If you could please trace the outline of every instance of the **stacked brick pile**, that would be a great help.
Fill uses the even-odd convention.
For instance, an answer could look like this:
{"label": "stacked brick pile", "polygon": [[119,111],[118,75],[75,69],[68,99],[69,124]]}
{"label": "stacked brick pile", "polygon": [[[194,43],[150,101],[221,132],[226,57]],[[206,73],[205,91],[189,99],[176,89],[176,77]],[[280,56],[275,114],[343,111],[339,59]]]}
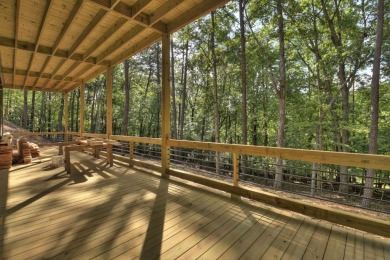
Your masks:
{"label": "stacked brick pile", "polygon": [[32,159],[31,153],[30,146],[27,140],[28,139],[22,138],[17,141],[17,145],[21,163],[31,163]]}
{"label": "stacked brick pile", "polygon": [[12,163],[12,147],[11,147],[7,145],[0,145],[0,169],[6,169],[11,167]]}
{"label": "stacked brick pile", "polygon": [[40,156],[40,152],[39,147],[37,144],[33,143],[29,143],[29,146],[32,159],[33,158],[39,157]]}

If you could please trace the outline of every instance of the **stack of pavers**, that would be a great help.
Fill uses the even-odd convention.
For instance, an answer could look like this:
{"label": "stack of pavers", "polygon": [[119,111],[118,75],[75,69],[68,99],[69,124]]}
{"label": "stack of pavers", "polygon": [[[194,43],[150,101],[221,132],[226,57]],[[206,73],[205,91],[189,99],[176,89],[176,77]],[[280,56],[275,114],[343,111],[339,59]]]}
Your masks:
{"label": "stack of pavers", "polygon": [[18,140],[17,145],[19,153],[21,163],[31,163],[32,159],[31,153],[30,146],[27,140],[28,139],[23,138]]}
{"label": "stack of pavers", "polygon": [[40,152],[39,147],[37,144],[33,143],[29,143],[29,147],[32,159],[33,158],[35,158],[40,156]]}
{"label": "stack of pavers", "polygon": [[11,147],[7,145],[0,145],[0,169],[7,169],[11,167],[12,163],[12,147]]}

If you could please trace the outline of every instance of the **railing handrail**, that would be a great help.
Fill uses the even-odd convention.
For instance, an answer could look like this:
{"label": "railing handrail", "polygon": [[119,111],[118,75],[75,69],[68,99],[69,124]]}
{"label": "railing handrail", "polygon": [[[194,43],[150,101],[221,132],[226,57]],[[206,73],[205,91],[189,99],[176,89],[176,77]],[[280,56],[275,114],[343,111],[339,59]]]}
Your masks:
{"label": "railing handrail", "polygon": [[160,145],[162,144],[162,140],[161,138],[157,138],[139,137],[132,136],[114,135],[110,135],[109,139],[111,139],[119,141],[135,142],[153,144]]}
{"label": "railing handrail", "polygon": [[176,147],[225,152],[236,153],[242,155],[252,155],[257,156],[279,158],[291,160],[311,162],[315,162],[319,163],[355,167],[360,167],[370,169],[390,170],[390,156],[371,154],[353,153],[312,150],[289,148],[283,148],[248,145],[204,142],[170,139],[167,145]]}
{"label": "railing handrail", "polygon": [[15,137],[22,136],[32,136],[49,135],[59,135],[64,134],[66,133],[62,131],[54,132],[24,132],[20,131],[22,132],[10,132],[11,135]]}

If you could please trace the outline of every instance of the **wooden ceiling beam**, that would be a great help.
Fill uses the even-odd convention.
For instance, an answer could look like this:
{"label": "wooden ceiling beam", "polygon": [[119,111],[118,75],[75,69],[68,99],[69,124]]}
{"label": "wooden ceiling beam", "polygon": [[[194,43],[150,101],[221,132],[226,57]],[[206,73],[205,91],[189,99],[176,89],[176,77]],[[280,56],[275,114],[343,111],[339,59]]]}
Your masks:
{"label": "wooden ceiling beam", "polygon": [[80,10],[84,2],[85,1],[77,1],[70,14],[61,32],[58,36],[52,48],[52,55],[54,55],[62,41],[63,40],[66,33],[69,29],[73,22],[76,16]]}
{"label": "wooden ceiling beam", "polygon": [[218,8],[230,1],[231,0],[214,0],[212,1],[204,1],[199,4],[181,15],[174,20],[169,23],[168,22],[167,28],[169,33],[172,33],[178,30],[188,24]]}
{"label": "wooden ceiling beam", "polygon": [[163,18],[163,16],[164,16],[171,11],[176,8],[186,0],[169,0],[160,7],[153,13],[150,16],[150,24],[153,25]]}
{"label": "wooden ceiling beam", "polygon": [[[87,49],[82,58],[82,61],[89,59],[91,54],[100,46],[104,44],[108,39],[120,29],[128,20],[122,17],[121,17],[91,46]],[[71,66],[63,75],[63,76],[67,76],[80,65],[82,64],[81,62],[77,61],[76,62],[76,63]]]}
{"label": "wooden ceiling beam", "polygon": [[113,44],[103,51],[96,59],[96,64],[101,64],[102,61],[107,57],[117,50],[122,46],[128,42],[136,36],[145,29],[145,28],[139,25],[136,25],[133,29],[128,32],[123,36],[119,39]]}
{"label": "wooden ceiling beam", "polygon": [[[43,89],[39,87],[27,86],[24,87],[23,85],[17,85],[13,86],[13,84],[4,84],[3,87],[6,88],[10,88],[22,90],[33,91],[48,91],[44,89]],[[56,92],[54,91],[53,91],[51,92]]]}
{"label": "wooden ceiling beam", "polygon": [[66,77],[59,75],[52,77],[52,75],[47,73],[43,73],[41,76],[40,72],[35,71],[31,71],[16,69],[14,73],[13,68],[3,68],[2,71],[3,74],[13,75],[13,73],[18,76],[23,76],[33,78],[37,78],[52,79],[56,81],[60,81],[64,80],[65,81],[78,82],[80,81],[76,81],[71,77]]}
{"label": "wooden ceiling beam", "polygon": [[[41,22],[41,23],[38,30],[37,38],[35,43],[35,47],[30,59],[27,71],[27,75],[29,75],[35,56],[36,53],[38,49],[39,44],[43,29],[44,29],[47,21],[47,17],[51,6],[52,1],[50,0],[48,0],[46,3],[45,8]],[[27,76],[24,81],[23,86],[25,86],[27,81]]]}
{"label": "wooden ceiling beam", "polygon": [[161,22],[157,23],[159,24],[150,25],[150,16],[141,12],[146,6],[150,1],[141,0],[137,2],[132,6],[129,5],[120,1],[117,4],[113,9],[108,1],[100,0],[85,0],[88,2],[98,7],[121,16],[122,17],[130,21],[132,21],[146,28],[149,28],[155,31],[161,33],[165,33],[167,30],[167,25]]}
{"label": "wooden ceiling beam", "polygon": [[[57,37],[56,40],[51,49],[51,54],[47,57],[43,66],[40,72],[41,74],[42,75],[51,59],[55,53],[57,53],[58,48],[64,38],[64,37],[66,33],[69,29],[76,16],[80,10],[84,2],[85,1],[77,1],[70,14],[61,32]],[[67,52],[67,54],[65,60],[70,56]],[[65,62],[63,59],[60,63],[64,64]],[[59,69],[62,65],[61,66],[57,66],[56,69],[60,70]],[[48,81],[44,86],[44,88],[48,85]],[[35,83],[36,84],[38,80],[38,78]]]}
{"label": "wooden ceiling beam", "polygon": [[[68,53],[68,57],[72,57],[75,52],[77,49],[88,36],[96,27],[103,19],[104,17],[108,12],[108,11],[102,9],[98,11],[98,12],[94,17],[87,27],[83,32],[73,44],[69,50]],[[55,77],[67,60],[68,59],[64,58],[62,60],[56,68],[52,73],[52,77]],[[48,84],[48,83],[43,87],[46,88]]]}
{"label": "wooden ceiling beam", "polygon": [[[36,48],[36,44],[28,42],[18,41],[14,39],[4,37],[0,36],[0,47],[5,47],[13,49],[17,49],[23,51],[39,54],[37,53],[42,54],[47,56],[51,56],[52,51],[52,47],[43,46],[41,45]],[[88,59],[83,59],[83,55],[81,54],[75,53],[72,57],[68,57],[68,52],[63,50],[57,50],[57,52],[53,55],[54,57],[65,58],[72,60],[78,61],[82,61],[91,64],[95,64],[95,59],[92,57],[88,57]]]}
{"label": "wooden ceiling beam", "polygon": [[151,0],[138,0],[132,7],[132,17],[136,17],[137,15],[141,14],[141,13],[147,6],[149,4],[153,1]]}

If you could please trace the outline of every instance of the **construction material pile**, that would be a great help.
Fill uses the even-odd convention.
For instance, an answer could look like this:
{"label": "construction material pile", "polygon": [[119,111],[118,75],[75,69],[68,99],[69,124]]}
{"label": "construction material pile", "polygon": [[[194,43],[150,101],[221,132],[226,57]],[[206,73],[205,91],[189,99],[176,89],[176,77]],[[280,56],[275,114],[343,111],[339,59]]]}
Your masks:
{"label": "construction material pile", "polygon": [[7,169],[11,167],[12,163],[12,147],[11,147],[7,145],[0,145],[0,169]]}
{"label": "construction material pile", "polygon": [[33,158],[35,158],[40,156],[40,152],[39,147],[37,144],[30,142],[29,141],[29,146],[32,159]]}
{"label": "construction material pile", "polygon": [[19,156],[19,163],[31,163],[32,159],[31,153],[30,146],[27,140],[28,139],[22,138],[17,140],[17,148]]}

